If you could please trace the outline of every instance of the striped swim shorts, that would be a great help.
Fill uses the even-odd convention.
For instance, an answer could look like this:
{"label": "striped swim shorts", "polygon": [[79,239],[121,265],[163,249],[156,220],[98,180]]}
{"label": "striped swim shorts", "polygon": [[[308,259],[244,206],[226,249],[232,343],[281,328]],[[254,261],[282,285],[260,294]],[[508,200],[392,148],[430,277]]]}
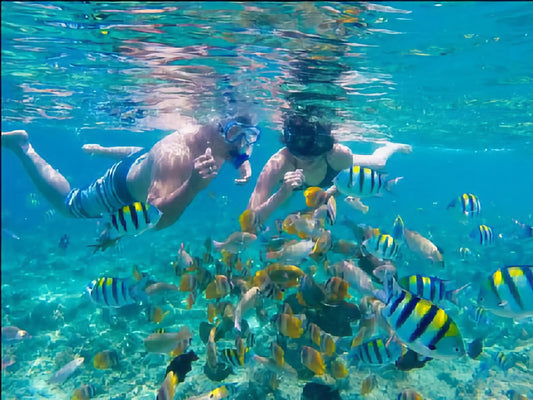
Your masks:
{"label": "striped swim shorts", "polygon": [[123,207],[137,201],[132,196],[127,187],[126,180],[129,169],[134,162],[148,152],[143,149],[125,158],[108,169],[104,175],[85,188],[81,189],[72,189],[66,197],[65,202],[72,216],[76,218],[100,218],[103,214],[112,213]]}

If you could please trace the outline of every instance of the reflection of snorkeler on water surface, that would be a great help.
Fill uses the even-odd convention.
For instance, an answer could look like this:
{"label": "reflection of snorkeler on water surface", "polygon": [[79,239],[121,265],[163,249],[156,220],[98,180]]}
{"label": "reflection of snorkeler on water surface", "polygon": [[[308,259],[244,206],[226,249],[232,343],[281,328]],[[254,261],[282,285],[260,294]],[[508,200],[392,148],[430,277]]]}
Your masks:
{"label": "reflection of snorkeler on water surface", "polygon": [[69,182],[34,150],[25,130],[16,130],[2,133],[2,147],[9,148],[19,158],[28,174],[36,186],[57,210],[68,216],[78,218],[98,218],[137,201],[146,202],[156,207],[163,214],[155,227],[161,229],[169,226],[176,222],[197,194],[204,189],[217,174],[224,162],[230,162],[239,171],[240,177],[234,181],[237,185],[246,183],[251,178],[251,168],[249,160],[253,145],[259,138],[259,130],[249,116],[240,115],[234,118],[222,118],[185,133],[174,132],[160,140],[149,151],[136,147],[113,147],[107,148],[97,145],[85,145],[84,150],[91,154],[99,154],[123,159],[114,165],[100,178],[84,189],[71,189]]}

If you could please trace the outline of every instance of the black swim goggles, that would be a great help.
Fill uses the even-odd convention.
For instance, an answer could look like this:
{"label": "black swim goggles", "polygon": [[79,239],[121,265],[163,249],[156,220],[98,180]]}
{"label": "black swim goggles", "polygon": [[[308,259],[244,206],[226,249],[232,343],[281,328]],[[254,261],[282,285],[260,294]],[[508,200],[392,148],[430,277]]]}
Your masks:
{"label": "black swim goggles", "polygon": [[259,139],[260,135],[260,130],[256,126],[239,122],[234,120],[230,120],[223,126],[219,122],[219,129],[224,138],[227,143],[234,143],[244,138],[248,145],[254,144]]}
{"label": "black swim goggles", "polygon": [[299,133],[295,133],[291,132],[290,128],[285,128],[284,133],[284,141],[287,147],[292,154],[298,157],[314,157],[322,155],[326,153],[332,149],[335,141],[332,135],[326,132],[316,132],[311,135],[307,135]]}

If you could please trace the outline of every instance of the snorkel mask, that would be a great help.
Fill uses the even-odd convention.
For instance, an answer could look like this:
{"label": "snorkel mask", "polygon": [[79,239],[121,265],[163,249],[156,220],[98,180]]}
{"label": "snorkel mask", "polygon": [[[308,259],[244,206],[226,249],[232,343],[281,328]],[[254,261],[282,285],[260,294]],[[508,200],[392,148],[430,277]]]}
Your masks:
{"label": "snorkel mask", "polygon": [[239,144],[239,148],[230,150],[230,155],[232,158],[232,162],[235,168],[239,168],[245,161],[249,159],[252,151],[252,145],[260,138],[260,130],[256,126],[242,122],[240,122],[235,119],[228,119],[225,124],[219,123],[219,131],[227,143],[232,144]]}
{"label": "snorkel mask", "polygon": [[326,153],[332,149],[335,141],[330,131],[323,125],[317,122],[312,122],[300,117],[290,119],[284,124],[283,139],[286,146],[291,153],[298,157],[312,157],[319,156]]}

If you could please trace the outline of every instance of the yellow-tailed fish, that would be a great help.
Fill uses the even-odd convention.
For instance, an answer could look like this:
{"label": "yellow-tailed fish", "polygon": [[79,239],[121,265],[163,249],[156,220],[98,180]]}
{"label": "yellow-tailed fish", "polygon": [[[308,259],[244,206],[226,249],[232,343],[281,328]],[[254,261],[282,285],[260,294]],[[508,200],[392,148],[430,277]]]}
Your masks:
{"label": "yellow-tailed fish", "polygon": [[241,229],[241,231],[256,234],[256,223],[255,212],[249,209],[246,209],[239,217],[239,221]]}
{"label": "yellow-tailed fish", "polygon": [[321,346],[321,342],[322,332],[320,328],[315,323],[311,323],[308,325],[308,329],[311,341],[317,346],[319,347]]}
{"label": "yellow-tailed fish", "polygon": [[345,366],[344,362],[339,359],[338,359],[331,361],[330,368],[330,372],[334,379],[344,379],[349,373],[349,369]]}
{"label": "yellow-tailed fish", "polygon": [[423,396],[419,393],[416,391],[412,389],[405,389],[398,395],[397,400],[424,400]]}
{"label": "yellow-tailed fish", "polygon": [[366,395],[370,393],[377,387],[378,383],[376,375],[372,374],[371,374],[364,379],[361,384],[361,395],[365,396]]}
{"label": "yellow-tailed fish", "polygon": [[304,273],[301,269],[293,265],[288,265],[277,263],[272,263],[264,269],[270,280],[274,283],[283,287],[292,287],[298,285],[298,279],[302,277]]}
{"label": "yellow-tailed fish", "polygon": [[206,299],[219,299],[228,295],[231,291],[231,287],[230,282],[225,275],[216,275],[215,280],[210,283],[207,287],[205,291],[205,295]]}
{"label": "yellow-tailed fish", "polygon": [[325,203],[327,196],[326,192],[322,188],[318,187],[309,187],[303,192],[305,199],[307,207],[316,208],[320,206]]}
{"label": "yellow-tailed fish", "polygon": [[182,291],[192,292],[192,291],[196,290],[197,280],[196,275],[186,273],[182,275],[179,286],[179,290]]}
{"label": "yellow-tailed fish", "polygon": [[92,398],[96,395],[96,389],[93,385],[89,384],[84,384],[74,390],[70,399],[71,400],[88,400]]}
{"label": "yellow-tailed fish", "polygon": [[277,343],[273,342],[271,344],[271,358],[275,361],[277,366],[281,368],[283,368],[285,363],[284,356],[284,351]]}
{"label": "yellow-tailed fish", "polygon": [[151,321],[158,324],[162,322],[164,318],[168,315],[170,311],[166,310],[168,311],[163,312],[163,310],[159,307],[152,307],[152,308],[150,312],[150,321]]}
{"label": "yellow-tailed fish", "polygon": [[326,301],[334,301],[343,300],[352,296],[348,294],[348,283],[343,279],[337,276],[330,277],[325,283],[324,289],[326,296]]}
{"label": "yellow-tailed fish", "polygon": [[113,350],[105,350],[98,353],[94,356],[93,363],[94,368],[99,369],[111,369],[116,367],[119,363],[119,359],[117,351]]}
{"label": "yellow-tailed fish", "polygon": [[321,375],[324,374],[326,369],[325,364],[319,352],[316,350],[308,346],[302,346],[301,355],[301,363],[306,367],[312,371],[317,375]]}
{"label": "yellow-tailed fish", "polygon": [[321,337],[321,344],[320,348],[322,353],[329,357],[332,357],[335,353],[336,345],[335,340],[330,334],[326,332],[322,332]]}
{"label": "yellow-tailed fish", "polygon": [[297,338],[301,337],[304,331],[302,327],[302,320],[295,316],[283,313],[278,315],[278,328],[280,333],[285,336],[292,338]]}

